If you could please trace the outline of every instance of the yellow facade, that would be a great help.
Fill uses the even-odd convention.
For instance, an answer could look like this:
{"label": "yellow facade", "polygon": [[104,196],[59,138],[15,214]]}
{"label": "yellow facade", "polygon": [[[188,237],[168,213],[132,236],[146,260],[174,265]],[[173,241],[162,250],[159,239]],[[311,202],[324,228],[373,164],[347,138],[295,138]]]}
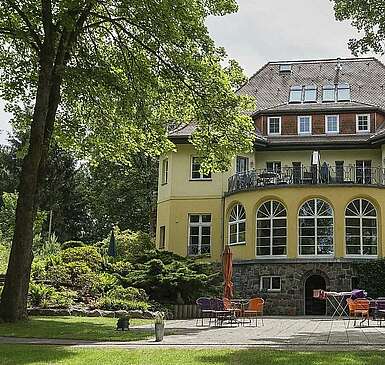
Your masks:
{"label": "yellow facade", "polygon": [[[227,179],[235,173],[235,163],[230,171],[222,173],[214,173],[210,181],[191,181],[191,159],[194,154],[193,146],[189,144],[177,145],[177,151],[161,158],[160,167],[164,158],[169,159],[168,184],[162,184],[160,171],[158,203],[157,234],[157,243],[159,247],[159,226],[165,226],[165,249],[184,256],[187,255],[188,239],[189,214],[212,214],[211,233],[211,260],[219,261],[224,246],[228,241],[228,228],[227,224],[231,208],[237,203],[242,203],[246,212],[246,244],[232,246],[235,260],[256,260],[256,211],[261,204],[268,200],[279,200],[287,209],[287,258],[292,259],[300,257],[298,253],[298,210],[305,201],[312,198],[320,198],[328,202],[333,207],[334,223],[334,258],[345,258],[345,209],[348,203],[357,198],[364,198],[373,203],[377,211],[378,256],[385,256],[385,234],[382,225],[385,203],[385,188],[381,186],[355,185],[282,185],[257,188],[251,191],[242,191],[227,195]],[[331,163],[344,159],[346,165],[354,165],[356,160],[372,160],[372,167],[381,167],[385,154],[383,148],[362,150],[337,150],[321,151],[321,160]],[[257,151],[249,156],[251,168],[266,168],[266,161],[281,161],[282,167],[291,165],[294,160],[310,166],[311,150],[305,151],[279,151],[269,152]]]}

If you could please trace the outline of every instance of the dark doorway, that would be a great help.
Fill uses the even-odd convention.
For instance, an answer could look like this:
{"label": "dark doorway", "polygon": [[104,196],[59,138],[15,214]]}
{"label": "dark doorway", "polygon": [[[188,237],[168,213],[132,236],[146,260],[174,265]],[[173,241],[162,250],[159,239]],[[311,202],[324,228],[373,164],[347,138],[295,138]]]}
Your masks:
{"label": "dark doorway", "polygon": [[326,290],[326,285],[325,280],[322,276],[318,275],[312,275],[306,279],[305,284],[305,315],[326,315],[326,301],[313,298],[313,290],[317,289],[321,289]]}

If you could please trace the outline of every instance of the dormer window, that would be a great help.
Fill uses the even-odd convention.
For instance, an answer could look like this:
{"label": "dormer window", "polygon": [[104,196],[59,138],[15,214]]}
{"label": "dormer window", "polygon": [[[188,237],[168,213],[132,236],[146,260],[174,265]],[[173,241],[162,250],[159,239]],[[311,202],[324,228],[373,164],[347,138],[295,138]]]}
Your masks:
{"label": "dormer window", "polygon": [[292,68],[293,67],[289,64],[281,64],[279,67],[279,72],[282,73],[290,73]]}
{"label": "dormer window", "polygon": [[330,84],[331,85],[324,85],[323,88],[323,94],[322,101],[325,102],[335,102],[335,86]]}
{"label": "dormer window", "polygon": [[316,102],[317,96],[317,87],[314,85],[308,85],[304,87],[304,102]]}
{"label": "dormer window", "polygon": [[349,84],[343,83],[341,83],[337,85],[337,101],[350,101],[350,88]]}
{"label": "dormer window", "polygon": [[301,103],[302,99],[302,86],[293,86],[290,88],[289,103]]}

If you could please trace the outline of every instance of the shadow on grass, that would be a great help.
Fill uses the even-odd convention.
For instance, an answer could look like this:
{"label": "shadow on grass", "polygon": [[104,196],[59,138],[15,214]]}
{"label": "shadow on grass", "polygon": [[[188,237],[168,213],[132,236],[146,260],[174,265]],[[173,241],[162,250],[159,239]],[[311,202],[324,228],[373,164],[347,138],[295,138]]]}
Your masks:
{"label": "shadow on grass", "polygon": [[147,339],[153,332],[147,329],[140,329],[132,328],[128,331],[116,331],[116,319],[111,318],[91,317],[32,317],[28,320],[15,323],[0,323],[0,336],[51,339],[70,339],[79,340],[102,341],[133,341]]}
{"label": "shadow on grass", "polygon": [[66,363],[77,356],[76,352],[71,351],[71,348],[51,346],[42,347],[38,346],[4,345],[0,345],[0,363],[3,365],[21,365],[44,364],[49,364]]}

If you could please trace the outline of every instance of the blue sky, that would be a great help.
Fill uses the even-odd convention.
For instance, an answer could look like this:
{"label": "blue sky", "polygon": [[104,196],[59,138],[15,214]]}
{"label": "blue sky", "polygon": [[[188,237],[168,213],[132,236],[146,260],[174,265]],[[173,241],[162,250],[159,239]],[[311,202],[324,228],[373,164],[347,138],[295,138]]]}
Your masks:
{"label": "blue sky", "polygon": [[[262,65],[268,61],[324,58],[351,57],[350,52],[347,47],[348,40],[357,34],[348,22],[341,23],[335,20],[332,4],[329,0],[271,0],[267,1],[253,0],[238,0],[239,12],[225,17],[215,17],[208,19],[207,24],[211,34],[217,44],[225,47],[229,56],[238,60],[249,76],[258,70]],[[0,100],[0,143],[4,143],[9,124],[10,115],[3,112],[3,104]],[[378,57],[384,62],[384,58]]]}

